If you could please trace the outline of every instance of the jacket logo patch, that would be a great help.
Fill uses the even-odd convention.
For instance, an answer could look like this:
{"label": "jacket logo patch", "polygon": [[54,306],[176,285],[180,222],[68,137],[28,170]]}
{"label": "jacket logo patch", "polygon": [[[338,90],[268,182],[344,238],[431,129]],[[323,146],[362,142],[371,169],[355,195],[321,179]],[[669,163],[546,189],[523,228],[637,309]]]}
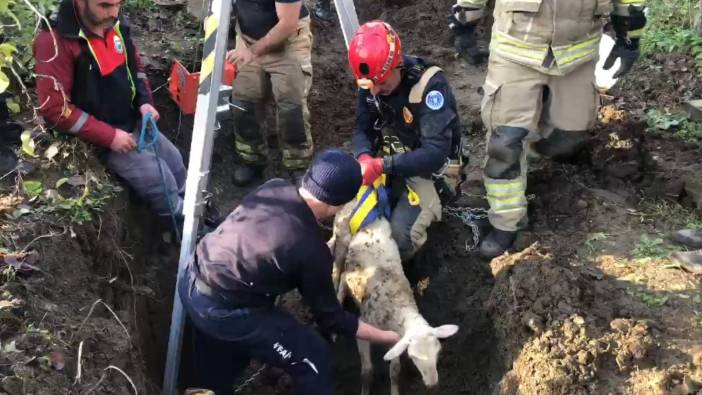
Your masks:
{"label": "jacket logo patch", "polygon": [[411,124],[413,121],[413,115],[410,110],[406,107],[403,107],[403,117],[406,124]]}
{"label": "jacket logo patch", "polygon": [[115,51],[120,54],[121,54],[124,52],[124,48],[121,40],[116,34],[113,38]]}
{"label": "jacket logo patch", "polygon": [[434,90],[427,94],[425,99],[425,103],[430,109],[434,110],[438,110],[442,108],[444,104],[444,98],[441,92]]}

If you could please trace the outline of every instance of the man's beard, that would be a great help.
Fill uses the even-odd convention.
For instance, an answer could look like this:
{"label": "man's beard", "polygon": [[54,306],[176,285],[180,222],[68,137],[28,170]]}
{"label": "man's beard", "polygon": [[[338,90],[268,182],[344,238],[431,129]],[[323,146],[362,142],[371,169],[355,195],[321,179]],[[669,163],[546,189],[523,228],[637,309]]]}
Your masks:
{"label": "man's beard", "polygon": [[90,11],[86,3],[85,13],[85,17],[94,27],[104,29],[114,26],[117,20],[116,18],[108,17],[109,18],[100,19],[94,14]]}

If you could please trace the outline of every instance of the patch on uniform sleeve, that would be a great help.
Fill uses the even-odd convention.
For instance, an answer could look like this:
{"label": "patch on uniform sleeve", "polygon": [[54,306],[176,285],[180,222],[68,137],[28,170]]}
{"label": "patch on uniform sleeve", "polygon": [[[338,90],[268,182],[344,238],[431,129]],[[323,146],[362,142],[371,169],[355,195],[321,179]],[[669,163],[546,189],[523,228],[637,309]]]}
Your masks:
{"label": "patch on uniform sleeve", "polygon": [[430,109],[434,110],[438,110],[442,108],[444,104],[444,97],[441,92],[436,90],[432,90],[427,94],[425,99],[425,103]]}

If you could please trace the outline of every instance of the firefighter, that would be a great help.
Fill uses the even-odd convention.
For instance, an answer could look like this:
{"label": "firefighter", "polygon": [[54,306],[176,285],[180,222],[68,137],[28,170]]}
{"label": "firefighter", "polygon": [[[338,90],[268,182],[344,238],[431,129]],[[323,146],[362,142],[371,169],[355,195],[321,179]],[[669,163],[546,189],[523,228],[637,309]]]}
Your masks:
{"label": "firefighter", "polygon": [[[527,149],[545,157],[568,157],[578,151],[587,141],[586,130],[594,125],[599,98],[594,83],[595,65],[606,16],[611,14],[611,22],[617,41],[603,66],[609,70],[618,58],[621,62],[615,78],[628,72],[639,55],[639,39],[646,21],[643,0],[528,0],[520,1],[496,0],[488,69],[481,108],[482,117],[487,129],[487,156],[483,171],[489,205],[489,219],[493,229],[480,244],[480,253],[487,258],[503,254],[512,245],[518,229],[525,223],[527,210],[526,196]],[[454,35],[457,49],[473,62],[478,63],[480,59],[475,38],[475,26],[484,13],[486,0],[460,0],[453,8],[450,27]]]}
{"label": "firefighter", "polygon": [[461,128],[454,97],[448,82],[441,69],[420,58],[403,55],[399,36],[390,25],[381,21],[373,21],[360,26],[349,44],[349,62],[359,87],[356,126],[353,136],[353,152],[363,168],[363,183],[370,186],[383,174],[390,191],[391,221],[392,233],[403,259],[411,258],[427,239],[427,229],[432,222],[440,220],[442,207],[439,194],[450,196],[455,190],[461,166],[460,159]]}
{"label": "firefighter", "polygon": [[259,177],[268,161],[266,133],[263,127],[266,113],[264,104],[271,93],[276,106],[278,136],[282,153],[282,164],[294,181],[298,183],[313,153],[307,98],[312,83],[312,66],[311,59],[312,37],[309,13],[301,0],[240,0],[236,2],[237,26],[236,48],[227,54],[227,59],[239,67],[237,77],[233,85],[232,108],[235,136],[235,148],[242,162],[234,173],[234,184],[241,186],[247,185]]}
{"label": "firefighter", "polygon": [[184,308],[193,324],[195,380],[197,386],[213,390],[216,395],[231,394],[236,377],[247,367],[250,360],[254,359],[282,369],[291,376],[297,395],[325,395],[333,392],[332,359],[328,345],[316,331],[301,324],[289,314],[275,307],[276,297],[297,288],[313,313],[321,331],[327,335],[339,334],[379,343],[394,344],[401,338],[396,332],[381,330],[362,321],[356,316],[342,309],[332,283],[332,256],[317,222],[331,217],[356,196],[362,178],[359,164],[349,155],[336,150],[327,150],[319,154],[303,178],[299,188],[287,180],[279,179],[270,180],[243,198],[240,204],[216,230],[206,235],[198,244],[194,257],[178,281],[179,292]]}

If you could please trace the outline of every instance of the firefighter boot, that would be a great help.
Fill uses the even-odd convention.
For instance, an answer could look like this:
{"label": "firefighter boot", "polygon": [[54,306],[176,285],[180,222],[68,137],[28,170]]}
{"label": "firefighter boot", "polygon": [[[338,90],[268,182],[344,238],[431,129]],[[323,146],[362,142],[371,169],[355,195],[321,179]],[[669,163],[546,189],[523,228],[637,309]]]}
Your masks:
{"label": "firefighter boot", "polygon": [[512,245],[516,236],[516,231],[505,231],[497,229],[493,229],[481,242],[479,248],[479,253],[486,258],[493,258],[504,254]]}

